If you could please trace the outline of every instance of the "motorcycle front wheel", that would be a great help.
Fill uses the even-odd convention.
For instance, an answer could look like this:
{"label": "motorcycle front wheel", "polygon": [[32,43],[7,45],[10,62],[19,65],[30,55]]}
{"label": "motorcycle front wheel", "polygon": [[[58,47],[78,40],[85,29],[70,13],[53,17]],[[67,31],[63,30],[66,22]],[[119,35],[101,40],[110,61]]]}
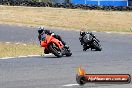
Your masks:
{"label": "motorcycle front wheel", "polygon": [[96,50],[97,51],[101,51],[102,49],[100,44],[94,41],[93,44],[93,45]]}
{"label": "motorcycle front wheel", "polygon": [[49,49],[51,53],[52,52],[55,56],[60,57],[62,57],[63,56],[62,51],[56,44],[52,43],[49,45]]}

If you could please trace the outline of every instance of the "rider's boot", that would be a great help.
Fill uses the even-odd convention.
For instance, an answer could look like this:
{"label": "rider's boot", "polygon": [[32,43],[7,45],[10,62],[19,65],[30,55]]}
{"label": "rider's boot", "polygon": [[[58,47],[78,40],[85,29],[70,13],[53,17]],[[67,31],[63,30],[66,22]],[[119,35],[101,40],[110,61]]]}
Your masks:
{"label": "rider's boot", "polygon": [[87,49],[87,45],[84,44],[83,47],[83,51],[86,51]]}
{"label": "rider's boot", "polygon": [[44,53],[47,54],[49,54],[49,51],[46,49],[44,49]]}
{"label": "rider's boot", "polygon": [[69,49],[69,46],[65,44],[64,47],[64,48]]}

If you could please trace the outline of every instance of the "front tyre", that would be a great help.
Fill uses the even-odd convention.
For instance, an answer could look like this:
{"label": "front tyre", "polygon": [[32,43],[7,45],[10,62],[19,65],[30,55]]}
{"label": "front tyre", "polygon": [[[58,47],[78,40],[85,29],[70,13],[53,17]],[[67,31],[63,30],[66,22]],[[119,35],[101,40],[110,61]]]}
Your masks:
{"label": "front tyre", "polygon": [[59,57],[62,57],[62,51],[56,44],[52,43],[49,45],[49,49],[55,56]]}
{"label": "front tyre", "polygon": [[100,44],[94,41],[93,44],[93,45],[96,50],[97,51],[101,51],[102,49]]}

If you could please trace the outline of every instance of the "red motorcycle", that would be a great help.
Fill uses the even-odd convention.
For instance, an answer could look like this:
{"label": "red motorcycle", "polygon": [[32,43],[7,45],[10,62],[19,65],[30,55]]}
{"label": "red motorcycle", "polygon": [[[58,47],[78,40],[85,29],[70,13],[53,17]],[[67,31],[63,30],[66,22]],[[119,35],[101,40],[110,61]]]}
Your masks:
{"label": "red motorcycle", "polygon": [[72,54],[69,48],[65,48],[61,41],[60,41],[54,37],[54,34],[48,35],[46,34],[42,37],[41,46],[45,48],[45,52],[46,51],[49,53],[53,53],[55,56],[60,57],[65,56],[63,55],[67,56],[71,56]]}

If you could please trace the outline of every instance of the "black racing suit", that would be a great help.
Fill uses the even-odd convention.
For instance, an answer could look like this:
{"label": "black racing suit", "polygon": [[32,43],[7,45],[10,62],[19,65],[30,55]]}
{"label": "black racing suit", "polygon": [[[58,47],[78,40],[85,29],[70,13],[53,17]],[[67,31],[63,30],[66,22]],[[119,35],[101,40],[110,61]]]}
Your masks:
{"label": "black racing suit", "polygon": [[84,33],[80,34],[79,40],[80,40],[82,46],[83,44],[83,50],[86,51],[87,49],[88,48],[90,47],[87,47],[87,43],[84,42],[83,38],[86,34],[90,34],[91,36],[95,37],[93,33],[92,35],[92,32],[82,32]]}

